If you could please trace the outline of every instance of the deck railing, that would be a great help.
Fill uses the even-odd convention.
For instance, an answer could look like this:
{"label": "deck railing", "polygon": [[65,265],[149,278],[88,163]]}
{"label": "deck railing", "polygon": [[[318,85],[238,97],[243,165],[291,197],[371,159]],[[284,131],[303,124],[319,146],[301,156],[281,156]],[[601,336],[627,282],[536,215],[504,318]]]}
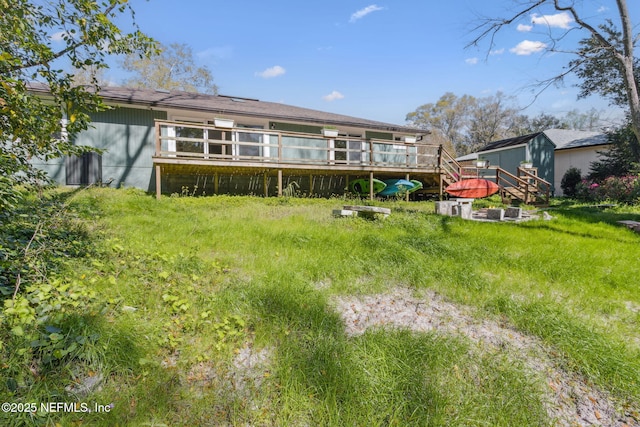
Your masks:
{"label": "deck railing", "polygon": [[338,167],[342,166],[351,166],[384,168],[435,169],[439,162],[439,146],[425,145],[396,141],[340,136],[333,138],[315,134],[290,132],[251,128],[218,128],[212,125],[158,120],[156,124],[156,157],[199,160],[215,163],[228,162],[253,166],[258,165],[309,165]]}

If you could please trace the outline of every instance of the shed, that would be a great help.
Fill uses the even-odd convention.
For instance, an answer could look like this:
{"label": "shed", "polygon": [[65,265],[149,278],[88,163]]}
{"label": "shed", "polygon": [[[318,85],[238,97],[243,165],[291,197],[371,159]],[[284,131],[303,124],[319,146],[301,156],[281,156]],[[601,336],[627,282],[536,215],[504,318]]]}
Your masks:
{"label": "shed", "polygon": [[537,168],[537,175],[541,178],[549,182],[553,182],[554,176],[554,151],[556,147],[553,141],[543,132],[538,132],[530,134],[501,140],[490,143],[485,146],[478,151],[478,157],[489,161],[492,166],[497,166],[515,175],[517,174],[517,168],[524,162],[531,162],[534,168]]}

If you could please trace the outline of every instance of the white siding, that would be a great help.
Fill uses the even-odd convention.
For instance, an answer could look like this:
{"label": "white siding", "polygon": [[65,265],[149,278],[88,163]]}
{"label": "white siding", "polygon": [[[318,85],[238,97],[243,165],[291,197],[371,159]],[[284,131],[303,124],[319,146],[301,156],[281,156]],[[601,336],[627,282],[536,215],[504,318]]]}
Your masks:
{"label": "white siding", "polygon": [[562,150],[555,150],[555,171],[554,178],[555,196],[562,196],[561,182],[562,178],[567,170],[573,167],[580,169],[582,176],[589,174],[590,163],[598,160],[598,156],[597,152],[606,150],[608,146],[604,145],[598,145],[600,146],[595,146]]}

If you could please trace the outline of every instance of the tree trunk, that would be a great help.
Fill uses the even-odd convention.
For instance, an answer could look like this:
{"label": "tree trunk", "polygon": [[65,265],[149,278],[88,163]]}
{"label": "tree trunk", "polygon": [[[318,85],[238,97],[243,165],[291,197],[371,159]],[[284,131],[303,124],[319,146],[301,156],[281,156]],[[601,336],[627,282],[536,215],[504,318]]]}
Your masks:
{"label": "tree trunk", "polygon": [[616,0],[622,25],[623,41],[623,51],[622,56],[618,58],[621,64],[627,93],[631,119],[632,128],[636,137],[640,142],[640,97],[638,87],[638,83],[635,78],[634,61],[634,43],[633,28],[629,14],[626,0]]}
{"label": "tree trunk", "polygon": [[622,65],[625,79],[625,83],[627,91],[632,129],[638,141],[640,141],[640,99],[637,82],[635,80],[633,61],[633,57],[626,57]]}

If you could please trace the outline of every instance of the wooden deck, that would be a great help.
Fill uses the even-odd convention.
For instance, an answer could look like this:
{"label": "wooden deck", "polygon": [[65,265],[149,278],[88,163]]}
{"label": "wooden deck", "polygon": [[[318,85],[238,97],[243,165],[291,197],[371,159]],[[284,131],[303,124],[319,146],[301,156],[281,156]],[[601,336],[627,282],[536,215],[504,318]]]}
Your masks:
{"label": "wooden deck", "polygon": [[316,175],[343,176],[347,180],[358,177],[395,178],[416,179],[422,181],[426,187],[435,186],[442,192],[441,165],[441,146],[412,143],[408,142],[357,138],[348,136],[326,137],[320,135],[246,128],[223,129],[200,124],[165,121],[156,121],[156,145],[153,160],[156,170],[156,191],[159,198],[162,191],[162,175],[210,174],[214,176],[223,175],[263,175],[266,183],[267,177],[277,177],[278,196],[282,195],[283,177],[297,175],[312,176]]}

